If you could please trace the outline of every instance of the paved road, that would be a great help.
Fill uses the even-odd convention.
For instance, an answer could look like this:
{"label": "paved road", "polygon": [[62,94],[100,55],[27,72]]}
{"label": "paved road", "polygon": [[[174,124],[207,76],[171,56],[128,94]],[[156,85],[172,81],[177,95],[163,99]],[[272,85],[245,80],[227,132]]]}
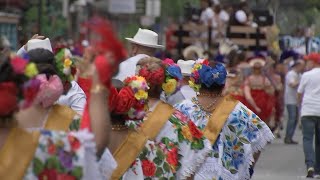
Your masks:
{"label": "paved road", "polygon": [[[253,180],[294,180],[305,179],[306,170],[304,164],[304,157],[302,145],[302,136],[301,131],[297,128],[295,137],[293,138],[298,141],[299,141],[299,145],[286,145],[283,143],[283,139],[276,139],[273,143],[268,145],[263,152],[256,166],[255,171],[255,175],[253,176]],[[282,131],[282,135],[284,134]]]}

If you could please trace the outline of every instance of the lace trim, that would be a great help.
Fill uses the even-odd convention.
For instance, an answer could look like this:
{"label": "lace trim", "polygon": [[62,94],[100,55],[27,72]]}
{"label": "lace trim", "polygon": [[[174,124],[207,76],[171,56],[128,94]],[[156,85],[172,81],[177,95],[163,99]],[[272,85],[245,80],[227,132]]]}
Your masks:
{"label": "lace trim", "polygon": [[272,132],[269,128],[265,123],[262,124],[263,128],[259,130],[259,132],[258,136],[256,140],[252,142],[252,148],[254,153],[261,151],[268,143],[273,141],[275,137],[274,136]]}
{"label": "lace trim", "polygon": [[191,162],[187,164],[183,167],[182,167],[180,171],[181,171],[181,177],[177,179],[187,179],[187,178],[192,176],[200,167],[206,160],[209,154],[212,150],[211,144],[209,140],[205,139],[207,140],[204,140],[204,149],[200,151],[197,152],[197,157],[195,160],[195,162]]}

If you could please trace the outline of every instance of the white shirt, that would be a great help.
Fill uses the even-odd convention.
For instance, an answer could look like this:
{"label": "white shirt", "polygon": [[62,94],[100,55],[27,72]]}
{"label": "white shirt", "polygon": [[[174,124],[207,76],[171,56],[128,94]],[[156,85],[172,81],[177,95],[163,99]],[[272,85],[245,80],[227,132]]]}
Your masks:
{"label": "white shirt", "polygon": [[130,58],[123,62],[119,64],[119,70],[118,74],[114,77],[113,78],[113,79],[117,79],[121,81],[124,81],[126,77],[134,76],[136,72],[136,66],[139,60],[140,60],[146,57],[150,57],[147,55],[143,54],[139,54],[135,56]]}
{"label": "white shirt", "polygon": [[320,68],[315,68],[305,73],[304,73],[301,78],[300,84],[297,92],[303,94],[303,97],[301,111],[301,116],[320,116]]}
{"label": "white shirt", "polygon": [[230,20],[230,16],[229,15],[225,10],[221,10],[219,14],[219,18],[224,22],[226,23],[227,22]]}
{"label": "white shirt", "polygon": [[80,87],[75,81],[72,81],[71,84],[72,86],[66,95],[61,95],[57,102],[59,104],[68,106],[75,111],[80,115],[82,115],[85,107],[86,101],[86,96],[84,92]]}
{"label": "white shirt", "polygon": [[212,22],[214,15],[214,10],[213,12],[212,8],[209,7],[207,8],[203,11],[202,12],[200,17],[200,21],[203,23],[205,24],[203,25],[208,25],[208,23],[211,19]]}
{"label": "white shirt", "polygon": [[297,105],[297,91],[298,87],[297,87],[294,88],[289,85],[296,82],[299,82],[301,78],[301,74],[300,74],[293,70],[292,70],[288,72],[285,79],[285,97],[284,95],[285,100],[285,104],[296,105]]}

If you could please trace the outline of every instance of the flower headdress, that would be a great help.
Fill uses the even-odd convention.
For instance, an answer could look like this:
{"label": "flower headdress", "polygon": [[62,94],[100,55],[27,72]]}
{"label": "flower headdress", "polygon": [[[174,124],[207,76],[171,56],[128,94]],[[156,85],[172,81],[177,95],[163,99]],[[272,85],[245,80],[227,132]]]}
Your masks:
{"label": "flower headdress", "polygon": [[180,67],[176,64],[174,62],[172,59],[166,58],[163,62],[166,68],[165,76],[165,80],[163,84],[162,83],[162,88],[166,96],[169,96],[173,94],[179,90],[180,86],[180,82],[182,79],[183,78]]}
{"label": "flower headdress", "polygon": [[126,120],[125,124],[130,128],[134,129],[138,127],[146,114],[146,110],[148,109],[147,105],[148,93],[147,91],[149,88],[146,81],[144,77],[138,76],[134,76],[128,78],[124,80],[125,85],[119,92],[116,98],[114,98],[114,105],[113,114],[117,114],[124,115],[124,119]]}
{"label": "flower headdress", "polygon": [[55,58],[56,62],[56,66],[58,70],[58,74],[62,81],[72,81],[74,76],[76,72],[76,68],[75,65],[74,60],[72,57],[72,55],[69,49],[63,48],[65,49],[61,49],[56,55]]}
{"label": "flower headdress", "polygon": [[[21,82],[23,84],[19,84],[20,82],[16,82],[4,80],[4,81],[0,83],[0,116],[3,117],[8,116],[14,111],[18,108],[18,102],[21,102],[20,107],[25,108],[30,106],[37,95],[40,86],[40,82],[34,77],[38,74],[37,66],[33,63],[30,63],[29,61],[16,56],[17,57],[13,57],[9,60],[9,64],[13,70],[13,74],[8,74],[8,76],[20,77],[17,79],[21,79],[25,82]],[[1,72],[4,73],[6,72]]]}
{"label": "flower headdress", "polygon": [[220,85],[224,85],[226,80],[226,77],[227,73],[225,67],[220,63],[216,64],[215,67],[210,67],[209,62],[206,58],[205,60],[197,60],[192,70],[191,76],[189,82],[190,87],[194,89],[197,92],[199,92],[202,85],[204,85],[209,88],[210,87],[214,84]]}

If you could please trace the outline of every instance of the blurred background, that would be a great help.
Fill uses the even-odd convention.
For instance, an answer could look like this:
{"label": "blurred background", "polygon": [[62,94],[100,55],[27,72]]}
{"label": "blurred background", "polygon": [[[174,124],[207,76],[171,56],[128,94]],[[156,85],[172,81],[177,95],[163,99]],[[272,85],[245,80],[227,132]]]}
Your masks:
{"label": "blurred background", "polygon": [[[0,0],[0,32],[7,37],[11,44],[12,49],[16,49],[26,42],[26,40],[36,33],[40,33],[56,41],[63,39],[75,42],[84,37],[81,37],[81,23],[89,18],[95,13],[99,13],[111,20],[121,38],[133,36],[139,27],[146,27],[154,30],[158,32],[164,44],[165,42],[165,31],[169,24],[174,23],[181,23],[192,19],[196,20],[201,13],[199,0]],[[318,19],[320,16],[320,0],[247,0],[248,4],[253,12],[258,11],[262,13],[266,13],[271,16],[274,22],[280,30],[280,35],[285,35],[300,36],[305,27],[312,28],[316,37],[320,31],[320,22]],[[220,0],[223,9],[227,10],[236,5],[241,0]]]}

